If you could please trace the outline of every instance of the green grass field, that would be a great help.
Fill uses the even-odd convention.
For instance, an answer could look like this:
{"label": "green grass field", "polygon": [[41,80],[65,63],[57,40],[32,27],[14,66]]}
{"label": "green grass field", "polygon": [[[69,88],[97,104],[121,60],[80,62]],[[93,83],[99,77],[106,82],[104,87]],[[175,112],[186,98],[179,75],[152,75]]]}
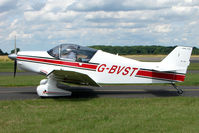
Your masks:
{"label": "green grass field", "polygon": [[40,75],[35,75],[29,76],[29,75],[27,76],[16,76],[15,78],[12,76],[0,76],[0,86],[7,87],[22,86],[35,86],[39,85],[39,84],[42,78],[43,79],[47,77]]}
{"label": "green grass field", "polygon": [[12,60],[7,57],[9,56],[0,56],[0,62],[12,62]]}
{"label": "green grass field", "polygon": [[141,99],[131,98],[105,98],[83,99],[46,99],[11,101],[0,101],[0,117],[1,115],[0,124],[0,132],[8,133],[13,132],[65,132],[74,133],[78,132],[85,133],[110,133],[145,132],[149,133],[160,132],[185,133],[198,133],[199,129],[198,122],[199,124],[199,117],[198,113],[199,107],[199,102],[198,98],[190,98],[177,97],[173,98],[145,98]]}
{"label": "green grass field", "polygon": [[[0,72],[13,72],[14,70],[14,62],[0,62]],[[17,72],[22,72],[19,70],[17,70]]]}
{"label": "green grass field", "polygon": [[12,62],[0,62],[0,72],[13,72],[14,67],[14,63]]}
{"label": "green grass field", "polygon": [[199,70],[199,63],[191,63],[188,68],[188,70]]}
{"label": "green grass field", "polygon": [[186,74],[186,77],[184,82],[177,83],[177,85],[188,86],[198,86],[199,84],[199,79],[198,81],[199,77],[198,79],[199,75],[198,73],[193,73],[191,74]]}

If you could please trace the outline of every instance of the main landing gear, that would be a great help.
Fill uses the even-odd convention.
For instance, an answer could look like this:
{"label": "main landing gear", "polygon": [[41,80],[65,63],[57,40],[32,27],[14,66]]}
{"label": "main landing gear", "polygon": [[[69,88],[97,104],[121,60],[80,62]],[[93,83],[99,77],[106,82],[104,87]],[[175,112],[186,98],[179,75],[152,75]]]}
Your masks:
{"label": "main landing gear", "polygon": [[177,94],[180,96],[184,95],[183,94],[183,90],[179,88],[173,83],[170,84],[177,90]]}
{"label": "main landing gear", "polygon": [[40,81],[40,85],[37,88],[37,94],[41,97],[56,97],[67,96],[71,96],[72,92],[62,89],[57,87],[58,83],[56,80],[57,79],[54,79],[53,75],[49,75],[51,76],[48,76],[48,79],[44,79]]}

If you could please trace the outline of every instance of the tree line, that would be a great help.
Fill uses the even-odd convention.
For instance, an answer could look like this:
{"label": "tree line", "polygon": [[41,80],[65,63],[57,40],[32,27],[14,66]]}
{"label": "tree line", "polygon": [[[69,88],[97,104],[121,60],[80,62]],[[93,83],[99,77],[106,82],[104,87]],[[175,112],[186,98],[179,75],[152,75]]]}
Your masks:
{"label": "tree line", "polygon": [[[96,46],[91,46],[89,47],[94,48],[96,49],[105,51],[110,53],[122,55],[142,55],[153,54],[157,54],[157,55],[159,54],[166,55],[170,53],[176,46],[154,46],[156,45],[148,46],[112,46],[98,45],[94,45]],[[193,47],[192,55],[199,55],[199,49],[195,47]]]}
{"label": "tree line", "polygon": [[[0,48],[0,55],[8,55],[8,53],[7,52],[3,52]],[[11,53],[14,53],[15,50],[11,50],[10,54]],[[20,50],[18,47],[17,49],[16,49],[18,53]]]}

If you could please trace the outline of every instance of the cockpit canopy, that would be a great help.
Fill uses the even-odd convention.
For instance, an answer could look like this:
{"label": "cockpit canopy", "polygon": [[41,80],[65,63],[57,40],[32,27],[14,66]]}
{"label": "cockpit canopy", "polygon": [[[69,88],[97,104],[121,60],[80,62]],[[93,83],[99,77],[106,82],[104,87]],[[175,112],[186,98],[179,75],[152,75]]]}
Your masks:
{"label": "cockpit canopy", "polygon": [[60,44],[62,45],[57,46],[52,49],[49,50],[48,53],[49,54],[54,57],[58,59],[67,60],[82,62],[89,62],[90,60],[96,52],[97,50],[90,48],[81,46],[74,44]]}

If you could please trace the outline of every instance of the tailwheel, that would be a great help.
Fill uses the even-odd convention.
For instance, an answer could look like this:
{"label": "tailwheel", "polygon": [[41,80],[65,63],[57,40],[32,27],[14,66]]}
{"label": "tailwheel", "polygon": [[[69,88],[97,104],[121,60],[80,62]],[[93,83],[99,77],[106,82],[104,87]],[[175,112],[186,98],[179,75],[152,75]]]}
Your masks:
{"label": "tailwheel", "polygon": [[174,83],[171,83],[173,87],[177,90],[177,94],[180,96],[182,96],[184,91],[176,86]]}
{"label": "tailwheel", "polygon": [[183,95],[183,90],[181,88],[178,92],[177,90],[178,95]]}

